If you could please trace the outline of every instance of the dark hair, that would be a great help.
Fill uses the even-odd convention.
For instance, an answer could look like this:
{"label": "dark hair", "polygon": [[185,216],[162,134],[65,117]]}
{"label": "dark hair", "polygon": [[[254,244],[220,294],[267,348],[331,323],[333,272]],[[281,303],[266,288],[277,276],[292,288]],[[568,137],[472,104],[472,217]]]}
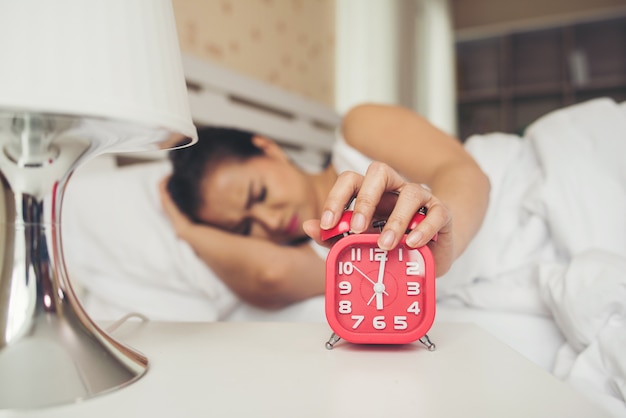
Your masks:
{"label": "dark hair", "polygon": [[229,159],[244,160],[254,156],[260,155],[264,152],[254,145],[252,140],[255,134],[251,132],[232,128],[212,127],[198,128],[198,142],[191,146],[170,151],[169,158],[172,164],[172,174],[167,184],[168,191],[179,210],[195,222],[199,222],[197,213],[203,202],[200,188],[204,177],[212,167],[216,166],[219,162]]}

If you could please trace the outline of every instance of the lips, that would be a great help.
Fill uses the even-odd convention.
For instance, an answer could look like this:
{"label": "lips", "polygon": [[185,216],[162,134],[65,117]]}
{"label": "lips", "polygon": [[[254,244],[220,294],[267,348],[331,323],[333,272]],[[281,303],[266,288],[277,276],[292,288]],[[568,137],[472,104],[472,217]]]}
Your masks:
{"label": "lips", "polygon": [[290,220],[287,226],[286,230],[287,234],[292,235],[296,232],[299,226],[299,220],[297,215],[294,215]]}

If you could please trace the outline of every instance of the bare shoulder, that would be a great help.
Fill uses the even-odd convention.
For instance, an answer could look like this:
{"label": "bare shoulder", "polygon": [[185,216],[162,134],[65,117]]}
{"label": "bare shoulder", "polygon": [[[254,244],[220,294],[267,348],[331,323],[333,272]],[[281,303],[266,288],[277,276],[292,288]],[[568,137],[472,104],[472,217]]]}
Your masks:
{"label": "bare shoulder", "polygon": [[443,159],[447,160],[453,156],[459,157],[462,153],[462,147],[459,141],[434,126],[422,116],[408,108],[394,105],[368,103],[356,106],[346,113],[342,125],[342,133],[346,143],[374,160],[382,161],[397,169],[405,170],[407,166],[403,162],[408,154],[415,155],[420,152],[424,158],[430,159],[433,164],[438,164]]}
{"label": "bare shoulder", "polygon": [[364,103],[356,106],[350,109],[343,118],[342,131],[344,138],[348,144],[358,149],[371,143],[372,138],[380,137],[381,134],[390,130],[395,126],[397,128],[398,124],[401,120],[416,116],[415,114],[407,109],[398,106],[370,103]]}

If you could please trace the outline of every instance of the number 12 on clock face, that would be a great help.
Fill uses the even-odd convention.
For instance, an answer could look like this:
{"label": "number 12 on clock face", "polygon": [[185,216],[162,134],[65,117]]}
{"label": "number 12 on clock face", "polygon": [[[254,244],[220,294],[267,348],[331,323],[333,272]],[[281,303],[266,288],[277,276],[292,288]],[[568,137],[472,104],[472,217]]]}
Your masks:
{"label": "number 12 on clock face", "polygon": [[431,327],[435,316],[435,275],[433,258],[429,248],[425,246],[417,249],[410,248],[402,242],[397,248],[389,251],[380,250],[377,245],[378,234],[353,234],[340,239],[331,249],[327,258],[326,271],[326,316],[330,326],[339,337],[354,343],[389,344],[402,344],[412,342],[422,338]]}

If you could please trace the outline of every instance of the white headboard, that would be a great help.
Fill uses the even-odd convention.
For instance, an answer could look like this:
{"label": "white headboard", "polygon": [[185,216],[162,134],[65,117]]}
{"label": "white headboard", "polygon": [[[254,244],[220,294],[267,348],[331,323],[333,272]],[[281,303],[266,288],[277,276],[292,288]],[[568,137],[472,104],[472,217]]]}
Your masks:
{"label": "white headboard", "polygon": [[217,125],[237,127],[261,133],[288,145],[299,147],[304,146],[323,151],[328,151],[333,141],[334,131],[340,121],[338,114],[327,106],[263,82],[232,71],[212,63],[187,55],[183,55],[183,63],[187,85],[192,116],[197,125]]}
{"label": "white headboard", "polygon": [[234,127],[260,133],[279,142],[288,152],[295,162],[307,169],[314,169],[322,165],[327,161],[334,138],[334,132],[340,122],[340,117],[335,111],[322,104],[217,65],[188,55],[183,55],[183,62],[193,120],[197,126],[214,125]]}

